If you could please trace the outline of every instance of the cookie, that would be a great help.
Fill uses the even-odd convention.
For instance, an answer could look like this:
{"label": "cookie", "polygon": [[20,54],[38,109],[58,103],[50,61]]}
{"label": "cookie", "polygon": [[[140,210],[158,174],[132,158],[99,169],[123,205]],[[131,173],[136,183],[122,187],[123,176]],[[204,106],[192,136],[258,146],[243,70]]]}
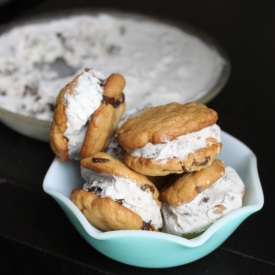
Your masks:
{"label": "cookie", "polygon": [[53,151],[59,159],[65,161],[69,159],[79,159],[93,154],[98,151],[101,151],[105,149],[112,134],[125,110],[125,106],[123,90],[125,83],[124,77],[119,74],[113,74],[106,79],[102,73],[92,69],[85,69],[85,71],[76,76],[72,81],[61,90],[57,97],[53,120],[50,135],[50,144]]}
{"label": "cookie", "polygon": [[211,164],[222,148],[220,129],[216,123],[218,118],[217,112],[204,105],[191,102],[185,104],[173,103],[144,109],[128,119],[125,123],[116,130],[118,143],[122,146],[125,151],[125,155],[124,160],[127,166],[138,172],[148,176],[162,176],[174,173],[179,174],[185,172],[197,171]]}
{"label": "cookie", "polygon": [[162,210],[164,222],[163,231],[169,233],[181,236],[196,235],[201,233],[206,230],[209,226],[219,219],[232,211],[242,207],[244,192],[245,194],[245,186],[238,174],[233,168],[224,166],[224,163],[220,160],[215,160],[212,165],[201,170],[181,175],[171,184],[160,193],[160,198],[163,202],[163,206]]}
{"label": "cookie", "polygon": [[143,229],[144,225],[141,217],[132,211],[125,207],[122,210],[122,206],[119,203],[108,197],[101,199],[96,194],[83,190],[77,189],[79,190],[73,190],[71,195],[71,199],[81,211],[90,223],[94,226],[100,230],[104,231],[119,230],[130,230]]}
{"label": "cookie", "polygon": [[123,92],[125,85],[125,81],[123,77],[119,74],[112,74],[108,79],[104,87],[103,99],[99,107],[95,112],[92,117],[88,127],[87,132],[80,153],[81,157],[83,158],[91,156],[98,152],[105,150],[121,118],[124,113],[126,108],[125,99]]}
{"label": "cookie", "polygon": [[174,181],[172,185],[163,189],[161,193],[161,200],[166,201],[170,205],[174,206],[178,206],[183,203],[187,203],[195,198],[197,194],[202,192],[216,182],[220,178],[222,177],[225,171],[225,167],[223,162],[219,160],[214,160],[212,165],[198,171],[189,173],[185,173],[179,177]]}
{"label": "cookie", "polygon": [[92,156],[81,160],[81,173],[86,182],[81,190],[77,189],[73,190],[71,194],[71,199],[82,212],[91,224],[103,231],[132,229],[141,230],[150,230],[157,231],[162,227],[161,202],[158,200],[159,192],[154,184],[146,177],[130,169],[120,161],[103,152],[99,152]]}

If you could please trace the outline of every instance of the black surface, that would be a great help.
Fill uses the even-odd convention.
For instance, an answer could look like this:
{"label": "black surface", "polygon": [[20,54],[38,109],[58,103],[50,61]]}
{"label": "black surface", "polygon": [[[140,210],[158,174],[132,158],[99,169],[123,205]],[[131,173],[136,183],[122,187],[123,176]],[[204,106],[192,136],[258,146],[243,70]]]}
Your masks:
{"label": "black surface", "polygon": [[17,1],[0,8],[0,24],[11,23],[19,19],[49,11],[60,10],[76,7],[104,7],[156,15],[190,24],[208,33],[225,48],[232,62],[232,71],[230,79],[221,93],[208,104],[219,113],[219,124],[223,130],[233,135],[248,145],[255,153],[258,159],[258,168],[265,198],[265,204],[262,210],[248,218],[221,247],[202,259],[187,265],[166,269],[145,269],[132,267],[110,260],[93,249],[78,235],[56,203],[42,191],[43,178],[53,158],[49,145],[20,135],[0,123],[0,220],[1,274],[151,274],[275,274],[275,246],[274,203],[275,186],[273,173],[275,149],[274,141],[275,119],[274,105],[275,99],[274,93],[275,83],[274,76],[275,50],[274,37],[275,33],[274,24],[275,8],[274,1],[213,1],[154,1],[60,1],[32,1]]}

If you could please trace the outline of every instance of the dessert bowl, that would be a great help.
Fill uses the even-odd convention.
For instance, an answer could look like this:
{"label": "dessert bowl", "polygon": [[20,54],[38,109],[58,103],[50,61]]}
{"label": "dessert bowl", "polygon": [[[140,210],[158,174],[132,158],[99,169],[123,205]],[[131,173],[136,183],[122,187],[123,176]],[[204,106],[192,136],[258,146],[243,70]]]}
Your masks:
{"label": "dessert bowl", "polygon": [[12,112],[6,109],[0,107],[0,121],[7,126],[17,132],[23,135],[42,141],[47,142],[49,141],[50,133],[51,121],[44,120],[33,118],[35,117],[26,116],[18,113]]}
{"label": "dessert bowl", "polygon": [[256,156],[247,146],[229,134],[222,132],[223,150],[217,157],[224,161],[226,166],[230,166],[236,169],[246,186],[246,192],[244,198],[243,207],[228,214],[217,221],[212,225],[202,234],[192,239],[188,239],[170,234],[159,232],[136,230],[126,230],[102,232],[94,227],[89,223],[81,212],[73,203],[70,199],[71,190],[75,188],[82,188],[83,180],[80,175],[79,163],[75,161],[61,162],[57,159],[54,160],[44,178],[43,187],[44,191],[54,199],[64,211],[72,224],[83,238],[94,248],[106,256],[119,262],[139,267],[154,268],[161,268],[172,267],[186,264],[197,260],[207,255],[221,245],[241,224],[248,217],[262,208],[264,203],[264,198],[262,189],[258,174]]}
{"label": "dessert bowl", "polygon": [[[158,100],[162,90],[175,91],[175,95],[169,92],[169,97],[164,100],[175,101],[194,101],[206,103],[219,93],[226,83],[230,74],[230,62],[227,55],[220,45],[206,34],[185,24],[177,22],[170,22],[154,17],[117,11],[103,10],[72,10],[38,16],[15,22],[11,25],[0,27],[0,57],[2,70],[0,72],[0,120],[15,131],[27,136],[48,142],[53,109],[56,96],[61,88],[65,86],[77,73],[87,67],[92,66],[107,73],[116,71],[122,74],[126,79],[126,87],[125,94],[128,106],[135,101],[135,107],[143,106],[139,101],[145,99],[150,102]],[[167,45],[168,55],[162,48],[158,51],[155,46],[155,41],[148,42],[148,34],[145,38],[141,35],[144,31],[144,24],[152,24],[166,28],[171,26],[181,33],[191,38],[195,41],[201,41],[204,47],[198,48],[197,52],[188,53],[186,60],[179,61],[171,58],[170,54],[186,48],[188,44],[184,39],[178,41],[175,37],[169,38],[173,43],[163,39],[162,43]],[[81,31],[70,33],[69,37],[64,36],[68,31],[68,26],[73,30],[78,30],[77,25],[86,26],[91,18],[98,18],[106,23],[110,17],[122,20],[124,26],[117,25],[109,30],[107,25],[108,32],[101,37],[102,30],[95,28],[103,24],[94,25],[90,28],[81,27]],[[196,60],[198,70],[214,72],[205,78],[205,82],[192,90],[173,83],[189,80],[192,85],[197,85],[198,81],[193,81],[194,75],[190,76],[193,71],[203,80],[201,71],[186,68],[184,64],[189,64]],[[170,77],[162,77],[168,71],[172,71],[173,67],[178,74],[178,81],[173,80],[167,81]],[[125,32],[125,26],[129,27],[128,21],[137,23],[137,31],[131,31]],[[141,95],[137,103],[135,98],[129,98],[133,95],[140,94],[140,91],[145,91],[147,96]],[[135,33],[135,41],[125,34],[114,35],[114,33]],[[76,36],[85,29],[94,30],[80,37]],[[202,59],[205,47],[209,50],[206,58]],[[48,49],[44,40],[52,41]],[[151,59],[147,62],[148,57],[153,58],[152,55],[160,58]],[[159,79],[165,79],[165,83],[159,83]],[[171,45],[175,45],[175,49],[168,49]],[[31,43],[25,37],[32,37]],[[155,76],[149,82],[149,75]],[[56,30],[57,26],[64,26],[65,32],[62,27]],[[83,52],[86,56],[78,54]],[[193,91],[187,95],[188,90]],[[74,52],[75,56],[69,56]],[[179,93],[177,87],[181,87]],[[78,44],[83,40],[82,45]],[[78,40],[78,43],[71,43]],[[92,44],[96,44],[93,49]],[[153,95],[158,93],[158,97]],[[213,69],[209,69],[212,65]]]}

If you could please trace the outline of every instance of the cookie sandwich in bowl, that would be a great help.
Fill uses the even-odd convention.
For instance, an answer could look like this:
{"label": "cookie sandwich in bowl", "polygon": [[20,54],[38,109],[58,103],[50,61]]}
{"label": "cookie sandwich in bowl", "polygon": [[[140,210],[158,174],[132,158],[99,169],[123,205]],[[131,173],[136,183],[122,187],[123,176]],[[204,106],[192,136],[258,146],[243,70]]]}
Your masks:
{"label": "cookie sandwich in bowl", "polygon": [[104,231],[117,230],[148,230],[157,231],[162,228],[161,203],[158,199],[159,192],[155,185],[145,176],[130,169],[120,161],[105,153],[99,152],[91,157],[85,158],[81,160],[81,174],[86,181],[82,189],[74,189],[71,195],[71,199],[83,213],[90,223],[99,229]]}
{"label": "cookie sandwich in bowl", "polygon": [[124,162],[132,169],[148,176],[163,176],[171,174],[196,171],[210,165],[222,149],[221,134],[220,127],[216,124],[218,117],[218,113],[205,105],[191,102],[185,104],[173,103],[152,107],[145,108],[129,118],[116,132],[118,142],[125,151]]}
{"label": "cookie sandwich in bowl", "polygon": [[69,159],[79,159],[93,154],[99,151],[104,151],[118,123],[126,108],[125,104],[123,91],[125,84],[125,80],[123,76],[119,74],[112,74],[107,78],[99,71],[92,69],[86,69],[78,75],[60,91],[57,97],[53,120],[50,135],[50,144],[53,151],[61,160],[65,161]]}
{"label": "cookie sandwich in bowl", "polygon": [[215,159],[211,165],[198,171],[183,174],[170,181],[169,186],[165,186],[161,192],[160,199],[164,202],[162,210],[164,222],[163,232],[169,233],[189,238],[197,236],[203,232],[217,220],[231,212],[242,207],[245,190],[245,186],[238,174],[232,167],[226,167],[222,161]]}

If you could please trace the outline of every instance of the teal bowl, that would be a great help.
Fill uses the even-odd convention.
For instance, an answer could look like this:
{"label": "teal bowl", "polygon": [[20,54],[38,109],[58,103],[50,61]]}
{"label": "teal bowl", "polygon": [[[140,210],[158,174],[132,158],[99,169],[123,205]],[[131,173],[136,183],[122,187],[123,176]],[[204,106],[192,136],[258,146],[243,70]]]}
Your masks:
{"label": "teal bowl", "polygon": [[264,203],[264,198],[262,189],[258,174],[256,156],[248,147],[238,140],[225,132],[222,131],[223,149],[218,158],[224,161],[226,166],[230,166],[236,169],[246,186],[246,190],[243,207],[228,214],[220,219],[207,229],[204,233],[197,237],[192,239],[187,239],[166,233],[134,230],[125,230],[105,232],[101,232],[90,224],[81,212],[73,203],[70,199],[71,190],[75,188],[82,188],[83,180],[80,175],[79,163],[75,161],[61,162],[55,158],[44,179],[43,186],[44,191],[54,199],[64,211],[68,218],[79,233],[90,245],[101,253],[110,258],[119,262],[139,267],[154,268],[161,268],[172,267],[186,264],[197,260],[209,254],[223,243],[238,227],[245,219],[262,208]]}

